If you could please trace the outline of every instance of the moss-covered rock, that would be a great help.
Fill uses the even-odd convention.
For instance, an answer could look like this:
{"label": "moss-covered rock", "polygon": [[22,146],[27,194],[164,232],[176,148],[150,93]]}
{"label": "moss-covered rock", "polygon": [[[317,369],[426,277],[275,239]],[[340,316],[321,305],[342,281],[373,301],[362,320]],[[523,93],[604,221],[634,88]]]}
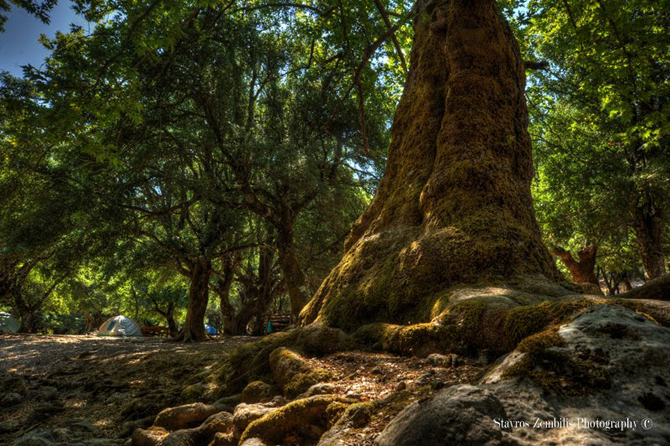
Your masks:
{"label": "moss-covered rock", "polygon": [[612,387],[610,373],[602,365],[590,358],[582,358],[565,349],[566,343],[558,333],[558,328],[554,327],[524,339],[518,346],[517,351],[524,354],[522,358],[504,372],[502,378],[512,378],[517,377],[530,380],[540,386],[543,390],[555,394],[581,396]]}

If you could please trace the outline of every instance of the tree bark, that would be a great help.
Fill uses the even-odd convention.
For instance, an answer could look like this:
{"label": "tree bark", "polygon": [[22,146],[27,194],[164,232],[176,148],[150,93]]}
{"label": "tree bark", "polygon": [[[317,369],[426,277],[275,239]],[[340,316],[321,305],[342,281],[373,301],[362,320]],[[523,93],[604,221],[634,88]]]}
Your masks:
{"label": "tree bark", "polygon": [[307,279],[305,274],[301,267],[295,251],[294,226],[295,223],[292,218],[283,218],[281,226],[277,228],[277,243],[276,241],[280,269],[285,280],[291,304],[291,310],[292,316],[296,319],[309,300],[310,296],[307,289]]}
{"label": "tree bark", "polygon": [[599,285],[595,270],[597,249],[596,245],[588,245],[581,248],[578,252],[579,261],[575,260],[570,252],[560,247],[553,247],[552,254],[559,258],[569,270],[574,282],[585,283],[590,283]]}
{"label": "tree bark", "polygon": [[530,187],[533,171],[527,112],[524,95],[525,75],[520,52],[510,27],[498,12],[494,0],[418,0],[410,72],[394,121],[386,171],[373,202],[354,225],[345,245],[345,253],[339,264],[325,280],[301,315],[302,323],[317,321],[346,329],[377,321],[404,323],[430,320],[429,311],[439,294],[456,284],[480,281],[499,282],[521,275],[543,275],[552,281],[559,277],[551,256],[543,244],[532,206]]}
{"label": "tree bark", "polygon": [[172,309],[165,314],[165,318],[171,335],[175,336],[178,332],[178,329],[177,324],[174,318],[174,313]]}
{"label": "tree bark", "polygon": [[[216,286],[216,290],[220,297],[222,315],[224,320],[224,333],[231,335],[247,334],[247,327],[254,317],[262,320],[268,308],[271,304],[279,289],[278,285],[274,279],[273,264],[274,253],[272,249],[265,247],[260,247],[257,273],[249,271],[240,281],[243,289],[240,296],[240,308],[237,312],[229,301],[229,290],[235,272],[233,268],[224,268],[223,277]],[[262,334],[262,324],[255,324],[253,335]]]}
{"label": "tree bark", "polygon": [[197,342],[207,340],[208,338],[204,325],[204,321],[209,297],[209,283],[211,272],[211,261],[207,260],[200,260],[194,263],[194,267],[191,272],[191,278],[189,290],[189,299],[185,323],[177,339],[186,342]]}
{"label": "tree bark", "polygon": [[656,206],[651,196],[646,196],[641,199],[633,200],[631,204],[631,211],[634,231],[640,250],[641,257],[646,278],[651,279],[661,276],[666,273],[665,260],[662,248],[663,216],[660,207]]}
{"label": "tree bark", "polygon": [[34,333],[36,330],[36,317],[35,312],[31,309],[27,309],[29,310],[24,309],[22,310],[20,309],[18,310],[21,323],[20,327],[18,331],[20,333]]}

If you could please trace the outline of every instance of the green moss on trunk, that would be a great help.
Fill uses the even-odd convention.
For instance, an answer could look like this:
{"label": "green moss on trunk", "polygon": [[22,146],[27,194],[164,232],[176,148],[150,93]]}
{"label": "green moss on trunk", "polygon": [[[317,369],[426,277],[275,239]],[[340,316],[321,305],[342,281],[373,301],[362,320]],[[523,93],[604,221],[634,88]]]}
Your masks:
{"label": "green moss on trunk", "polygon": [[557,281],[558,274],[552,259],[542,242],[531,204],[530,183],[532,176],[531,146],[527,128],[528,119],[524,96],[525,76],[518,46],[507,24],[497,11],[493,0],[419,0],[409,78],[395,117],[386,173],[371,205],[356,223],[345,246],[346,252],[340,263],[329,275],[301,315],[303,323],[318,321],[350,331],[371,322],[405,324],[426,321],[417,309],[432,305],[440,293],[460,283],[499,282],[518,275],[540,274]]}

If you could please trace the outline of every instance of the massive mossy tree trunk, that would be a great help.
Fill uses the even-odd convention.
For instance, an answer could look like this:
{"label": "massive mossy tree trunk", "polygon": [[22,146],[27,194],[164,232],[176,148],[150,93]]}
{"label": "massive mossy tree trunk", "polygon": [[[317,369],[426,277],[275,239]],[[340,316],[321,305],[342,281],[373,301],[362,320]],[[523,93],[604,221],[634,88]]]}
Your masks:
{"label": "massive mossy tree trunk", "polygon": [[578,256],[579,260],[575,260],[570,252],[560,247],[554,247],[551,252],[560,259],[569,270],[574,282],[587,283],[599,285],[595,270],[597,254],[597,245],[589,245],[582,248],[578,252]]}
{"label": "massive mossy tree trunk", "polygon": [[386,172],[373,202],[356,223],[345,245],[345,256],[323,283],[301,315],[303,323],[317,321],[347,329],[375,321],[403,323],[417,322],[426,317],[433,302],[449,288],[459,283],[494,282],[525,274],[540,274],[553,279],[558,277],[552,258],[542,243],[531,201],[530,186],[532,175],[531,144],[527,130],[528,118],[524,95],[525,82],[524,67],[517,44],[507,23],[498,13],[493,0],[418,0],[410,74],[393,125]]}
{"label": "massive mossy tree trunk", "polygon": [[209,339],[204,327],[204,320],[209,298],[209,282],[212,268],[211,261],[206,260],[195,261],[191,272],[189,294],[189,298],[185,323],[177,339],[187,342],[202,341]]}

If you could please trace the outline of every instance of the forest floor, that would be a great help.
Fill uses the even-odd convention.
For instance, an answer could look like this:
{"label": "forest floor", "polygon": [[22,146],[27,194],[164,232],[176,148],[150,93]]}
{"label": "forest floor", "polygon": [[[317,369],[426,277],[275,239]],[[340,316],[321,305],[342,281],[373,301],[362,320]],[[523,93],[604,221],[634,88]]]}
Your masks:
{"label": "forest floor", "polygon": [[[0,444],[10,444],[30,431],[54,443],[93,445],[122,444],[135,428],[150,426],[156,414],[165,408],[183,404],[181,393],[188,378],[214,365],[226,353],[245,342],[257,339],[250,337],[216,337],[210,342],[191,344],[174,343],[155,338],[106,338],[86,336],[1,335],[0,343]],[[375,416],[363,429],[353,429],[346,437],[353,444],[369,444],[398,411],[411,401],[422,398],[439,388],[475,380],[483,371],[482,366],[461,364],[457,367],[436,367],[425,359],[409,358],[386,354],[353,351],[338,353],[309,361],[316,367],[329,369],[336,378],[331,383],[337,393],[362,401],[377,400],[404,389],[405,399],[395,409]]]}
{"label": "forest floor", "polygon": [[88,336],[1,335],[0,343],[0,444],[8,444],[25,433],[37,429],[48,429],[56,442],[66,443],[97,438],[123,438],[129,436],[134,428],[150,424],[156,414],[164,408],[179,404],[183,381],[218,360],[225,353],[251,339],[246,337],[219,337],[210,342],[195,344],[172,343],[160,338],[119,338]]}

